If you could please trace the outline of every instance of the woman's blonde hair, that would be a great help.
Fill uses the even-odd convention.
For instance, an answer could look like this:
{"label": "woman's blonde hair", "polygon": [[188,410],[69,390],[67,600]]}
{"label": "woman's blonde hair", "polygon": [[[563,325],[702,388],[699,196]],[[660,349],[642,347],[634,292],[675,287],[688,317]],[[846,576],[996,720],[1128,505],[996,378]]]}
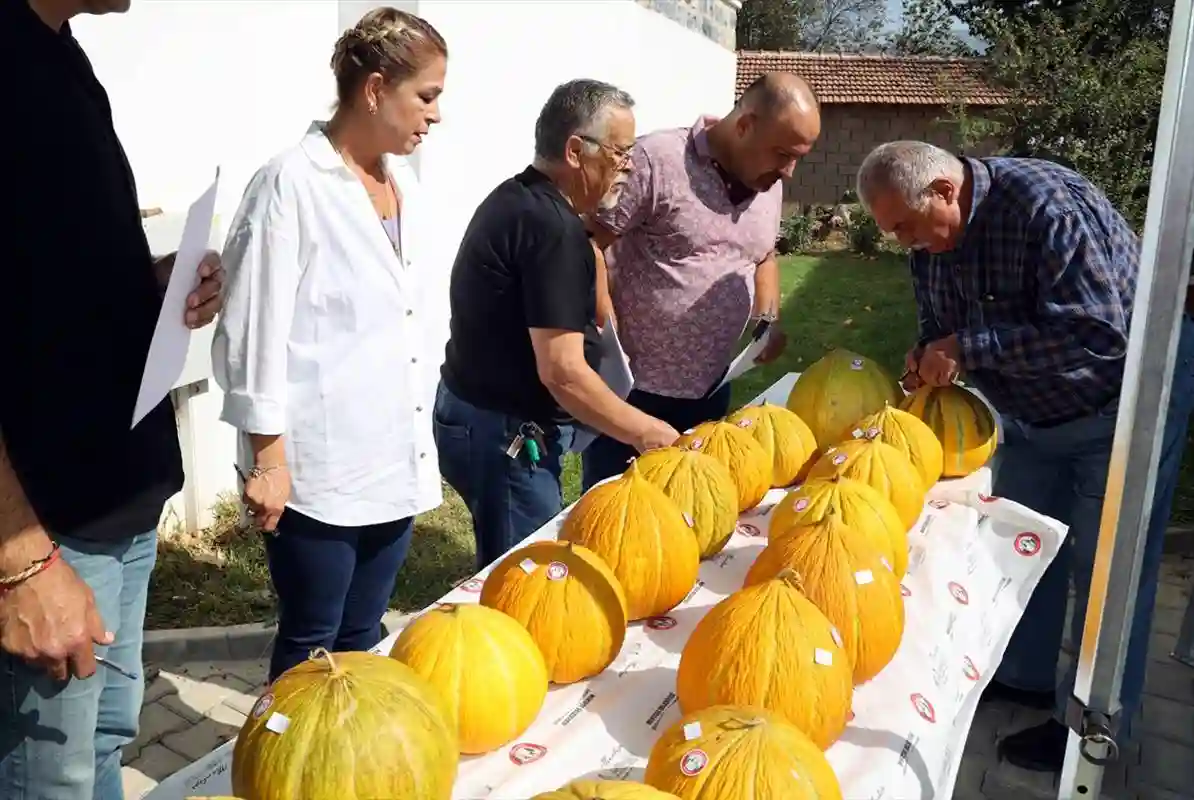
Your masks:
{"label": "woman's blonde hair", "polygon": [[389,82],[401,82],[415,75],[436,57],[447,57],[447,46],[444,39],[432,25],[418,16],[390,7],[382,7],[370,11],[353,27],[345,31],[337,42],[331,61],[331,67],[336,78],[338,101],[342,104],[350,103],[354,94],[369,75],[379,73]]}

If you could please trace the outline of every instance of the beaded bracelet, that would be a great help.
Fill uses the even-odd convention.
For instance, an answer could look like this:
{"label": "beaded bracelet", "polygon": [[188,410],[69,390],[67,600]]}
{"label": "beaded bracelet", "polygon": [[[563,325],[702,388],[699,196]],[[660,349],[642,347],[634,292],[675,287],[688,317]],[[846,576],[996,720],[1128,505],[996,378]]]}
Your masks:
{"label": "beaded bracelet", "polygon": [[44,571],[60,558],[60,549],[59,544],[54,542],[51,551],[46,557],[34,561],[22,571],[10,576],[0,576],[0,594],[10,590],[34,576]]}

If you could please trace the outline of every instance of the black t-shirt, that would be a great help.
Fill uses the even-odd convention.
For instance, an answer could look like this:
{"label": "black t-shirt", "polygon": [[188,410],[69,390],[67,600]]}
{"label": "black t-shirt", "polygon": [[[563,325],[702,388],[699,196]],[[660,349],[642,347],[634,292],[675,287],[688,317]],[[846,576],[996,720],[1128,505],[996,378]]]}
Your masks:
{"label": "black t-shirt", "polygon": [[0,294],[0,354],[4,378],[0,393],[0,429],[9,459],[38,518],[51,535],[116,541],[155,529],[165,501],[182,487],[183,477],[177,430],[171,405],[167,399],[130,431],[133,410],[162,298],[141,220],[133,177],[114,130],[108,98],[67,26],[58,34],[45,25],[22,0],[0,2],[0,62],[10,119],[8,143],[0,152],[0,169],[12,198],[0,220],[3,284]]}
{"label": "black t-shirt", "polygon": [[448,389],[471,405],[543,424],[571,422],[570,418],[539,379],[529,328],[559,329],[584,333],[586,361],[596,369],[599,359],[596,320],[595,259],[584,225],[554,184],[538,170],[530,168],[499,185],[478,207],[464,235],[453,268],[450,287],[451,331],[441,375]]}

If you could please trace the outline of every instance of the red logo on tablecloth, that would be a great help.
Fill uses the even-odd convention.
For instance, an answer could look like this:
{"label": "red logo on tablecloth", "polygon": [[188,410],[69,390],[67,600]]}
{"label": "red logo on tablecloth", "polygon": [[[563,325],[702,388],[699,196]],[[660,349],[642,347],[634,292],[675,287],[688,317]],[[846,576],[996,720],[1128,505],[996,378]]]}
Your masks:
{"label": "red logo on tablecloth", "polygon": [[998,501],[1000,498],[996,496],[988,495],[981,493],[977,495],[979,500],[984,503],[992,503]]}
{"label": "red logo on tablecloth", "polygon": [[904,597],[911,597],[911,591],[905,585],[901,583],[900,586],[901,595]]}
{"label": "red logo on tablecloth", "polygon": [[928,502],[928,505],[935,509],[939,510],[943,510],[949,507],[950,502],[946,500],[935,499]]}
{"label": "red logo on tablecloth", "polygon": [[954,582],[950,582],[948,585],[949,590],[954,599],[961,605],[968,605],[969,601],[968,591],[961,584]]}
{"label": "red logo on tablecloth", "polygon": [[545,756],[548,751],[546,747],[536,744],[523,742],[513,745],[509,751],[509,758],[511,762],[518,766],[523,766],[536,762]]}
{"label": "red logo on tablecloth", "polygon": [[736,527],[736,532],[744,536],[755,538],[763,537],[764,535],[759,527],[751,523],[738,523]]}
{"label": "red logo on tablecloth", "polygon": [[671,629],[676,627],[678,621],[674,618],[669,616],[656,616],[645,619],[645,627],[654,630],[662,631]]}
{"label": "red logo on tablecloth", "polygon": [[680,769],[683,774],[688,777],[692,777],[700,773],[706,766],[709,760],[707,755],[702,749],[693,749],[683,755],[680,765]]}
{"label": "red logo on tablecloth", "polygon": [[970,681],[976,681],[980,678],[980,674],[977,668],[969,656],[963,656],[963,673]]}
{"label": "red logo on tablecloth", "polygon": [[1032,532],[1023,532],[1016,536],[1014,544],[1017,552],[1023,556],[1030,557],[1036,555],[1041,549],[1042,544],[1040,536]]}
{"label": "red logo on tablecloth", "polygon": [[935,711],[931,703],[921,693],[915,693],[909,697],[918,715],[928,722],[935,724],[936,720]]}
{"label": "red logo on tablecloth", "polygon": [[473,578],[463,581],[457,588],[466,593],[473,594],[478,594],[482,591],[483,583],[482,579]]}

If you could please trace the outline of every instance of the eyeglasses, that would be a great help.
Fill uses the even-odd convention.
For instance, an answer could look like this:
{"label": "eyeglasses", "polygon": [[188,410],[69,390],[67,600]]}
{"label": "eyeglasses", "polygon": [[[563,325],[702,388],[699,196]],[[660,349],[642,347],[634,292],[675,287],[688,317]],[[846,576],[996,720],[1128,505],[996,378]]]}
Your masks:
{"label": "eyeglasses", "polygon": [[631,157],[631,150],[628,148],[622,149],[600,141],[592,137],[583,135],[577,135],[581,140],[593,145],[614,155],[617,160],[617,168],[621,169],[628,163]]}

